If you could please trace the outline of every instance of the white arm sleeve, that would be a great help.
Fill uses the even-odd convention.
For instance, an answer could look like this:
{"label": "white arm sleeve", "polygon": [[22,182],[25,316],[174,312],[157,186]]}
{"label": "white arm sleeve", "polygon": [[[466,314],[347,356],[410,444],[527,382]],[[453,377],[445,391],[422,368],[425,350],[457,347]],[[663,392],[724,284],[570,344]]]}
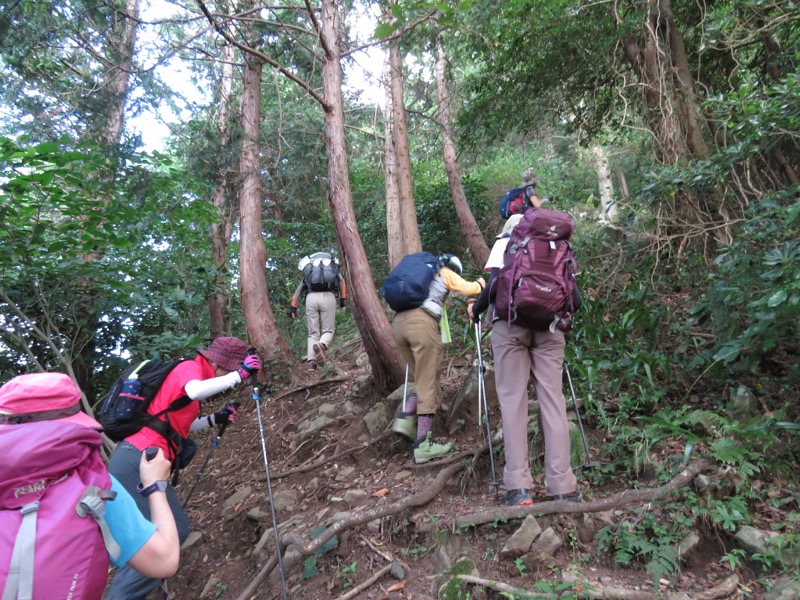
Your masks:
{"label": "white arm sleeve", "polygon": [[201,416],[194,420],[190,426],[189,432],[192,432],[202,430],[211,427],[215,426],[215,417],[212,413],[211,415]]}
{"label": "white arm sleeve", "polygon": [[194,400],[203,400],[234,387],[242,381],[238,372],[234,371],[224,375],[206,380],[193,380],[188,382],[184,388],[188,397]]}

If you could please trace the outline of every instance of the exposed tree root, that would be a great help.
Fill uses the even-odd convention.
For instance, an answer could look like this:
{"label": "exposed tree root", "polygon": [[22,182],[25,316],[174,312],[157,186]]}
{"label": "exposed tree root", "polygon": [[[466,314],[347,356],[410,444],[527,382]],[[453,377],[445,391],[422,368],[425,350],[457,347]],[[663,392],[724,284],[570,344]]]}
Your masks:
{"label": "exposed tree root", "polygon": [[363,591],[367,589],[380,579],[382,577],[390,572],[392,568],[392,565],[386,565],[374,574],[371,578],[338,597],[336,600],[351,600],[359,595]]}
{"label": "exposed tree root", "polygon": [[326,379],[306,384],[298,387],[294,387],[269,399],[273,402],[285,398],[295,393],[303,391],[322,385],[347,381],[349,382],[350,378],[340,377],[338,378]]}
{"label": "exposed tree root", "polygon": [[[354,514],[347,518],[335,522],[321,535],[306,543],[304,536],[294,533],[288,533],[282,536],[281,543],[281,553],[287,545],[294,545],[301,556],[309,556],[340,532],[372,521],[386,516],[399,513],[407,509],[424,505],[433,500],[444,488],[449,479],[464,468],[464,463],[456,462],[443,469],[431,483],[422,491],[395,502]],[[273,558],[268,561],[237,600],[248,600],[276,566],[277,561]],[[477,449],[473,455],[473,459],[478,457],[481,449]],[[284,563],[284,567],[288,569],[288,565]]]}
{"label": "exposed tree root", "polygon": [[[602,600],[654,600],[658,597],[655,593],[614,586],[594,587],[584,586],[578,597]],[[485,579],[469,575],[460,574],[455,577],[465,582],[510,595],[521,598],[529,597],[539,599],[558,598],[559,596],[521,589],[499,581]],[[660,597],[677,598],[689,597],[693,600],[716,600],[729,597],[738,589],[739,579],[735,573],[713,588],[700,592],[692,592],[690,597],[685,593],[667,594]]]}
{"label": "exposed tree root", "polygon": [[738,575],[733,574],[716,586],[703,592],[696,592],[691,594],[692,600],[716,600],[720,598],[727,598],[732,596],[737,590],[740,582]]}
{"label": "exposed tree root", "polygon": [[587,502],[575,503],[564,500],[536,503],[530,506],[496,507],[469,514],[462,515],[449,519],[423,525],[421,529],[425,531],[440,529],[445,526],[454,531],[463,526],[473,526],[494,522],[497,518],[514,519],[523,518],[528,515],[543,515],[557,513],[577,513],[600,512],[635,503],[641,504],[657,501],[692,481],[697,475],[714,467],[710,461],[704,459],[693,462],[666,484],[660,487],[624,491],[609,497]]}
{"label": "exposed tree root", "polygon": [[285,471],[277,473],[271,476],[272,480],[284,478],[295,474],[308,472],[314,470],[327,463],[337,460],[341,458],[370,447],[389,436],[385,433],[367,443],[351,448],[342,451],[329,457],[323,457],[313,463]]}
{"label": "exposed tree root", "polygon": [[[529,514],[542,515],[556,513],[580,513],[605,511],[634,503],[650,503],[661,499],[692,481],[695,476],[714,467],[710,461],[704,459],[693,462],[666,484],[657,488],[627,490],[609,497],[590,502],[574,503],[565,500],[542,502],[530,506],[508,507],[497,507],[435,523],[426,523],[420,527],[420,531],[432,531],[445,526],[454,531],[462,526],[472,526],[494,522],[497,518],[520,519]],[[320,536],[307,541],[298,533],[287,533],[281,537],[281,553],[289,545],[293,545],[301,557],[310,556],[332,538],[343,531],[411,508],[425,505],[434,499],[444,488],[449,479],[466,468],[466,461],[460,460],[445,467],[424,490],[395,502],[357,513],[334,523]],[[248,600],[275,568],[277,562],[273,556],[262,568],[248,587],[236,600]],[[473,450],[471,454],[473,463],[485,450],[485,446]],[[640,596],[626,595],[613,596],[617,600],[639,600]],[[285,561],[284,567],[288,570],[295,561]],[[345,452],[349,453],[367,446],[362,446]],[[629,589],[630,593],[641,593]],[[601,598],[612,598],[606,595]]]}

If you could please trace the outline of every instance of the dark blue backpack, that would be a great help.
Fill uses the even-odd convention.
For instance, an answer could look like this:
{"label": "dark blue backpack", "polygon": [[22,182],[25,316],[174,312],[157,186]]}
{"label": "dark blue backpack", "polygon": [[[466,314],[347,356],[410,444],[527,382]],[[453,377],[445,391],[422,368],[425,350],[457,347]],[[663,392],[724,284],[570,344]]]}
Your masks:
{"label": "dark blue backpack", "polygon": [[501,200],[499,208],[499,213],[502,218],[507,219],[512,215],[523,213],[526,207],[526,199],[524,193],[524,188],[514,188],[507,191]]}
{"label": "dark blue backpack", "polygon": [[384,283],[381,292],[385,300],[394,311],[400,312],[420,307],[428,297],[431,282],[439,270],[439,259],[431,253],[425,251],[405,256],[391,271]]}

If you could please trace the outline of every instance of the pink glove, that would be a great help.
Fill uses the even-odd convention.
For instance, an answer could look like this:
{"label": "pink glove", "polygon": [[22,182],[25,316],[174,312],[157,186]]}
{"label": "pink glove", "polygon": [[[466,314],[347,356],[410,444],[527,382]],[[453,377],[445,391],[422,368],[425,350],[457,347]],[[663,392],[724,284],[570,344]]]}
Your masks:
{"label": "pink glove", "polygon": [[257,355],[253,354],[247,356],[242,363],[242,367],[238,369],[238,373],[243,381],[248,378],[253,373],[261,369],[261,363],[260,359]]}

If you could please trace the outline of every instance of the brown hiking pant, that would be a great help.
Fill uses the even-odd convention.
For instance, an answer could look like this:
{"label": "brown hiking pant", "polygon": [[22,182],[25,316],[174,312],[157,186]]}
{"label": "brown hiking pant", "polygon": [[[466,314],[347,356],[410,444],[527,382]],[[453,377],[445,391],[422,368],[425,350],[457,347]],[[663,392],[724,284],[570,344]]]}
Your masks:
{"label": "brown hiking pant", "polygon": [[443,357],[443,346],[438,321],[423,309],[417,308],[396,314],[392,323],[392,333],[402,357],[409,365],[409,379],[415,381],[418,400],[417,414],[434,414],[439,407],[441,399],[440,384],[440,370]]}
{"label": "brown hiking pant", "polygon": [[570,465],[570,441],[565,401],[562,391],[562,379],[565,338],[563,332],[535,331],[496,319],[492,324],[492,346],[494,357],[496,388],[501,409],[505,452],[504,483],[507,489],[530,489],[533,481],[530,469],[528,442],[528,383],[529,373],[533,374],[536,393],[540,408],[545,450],[545,478],[550,494],[562,494],[574,492],[577,482]]}

